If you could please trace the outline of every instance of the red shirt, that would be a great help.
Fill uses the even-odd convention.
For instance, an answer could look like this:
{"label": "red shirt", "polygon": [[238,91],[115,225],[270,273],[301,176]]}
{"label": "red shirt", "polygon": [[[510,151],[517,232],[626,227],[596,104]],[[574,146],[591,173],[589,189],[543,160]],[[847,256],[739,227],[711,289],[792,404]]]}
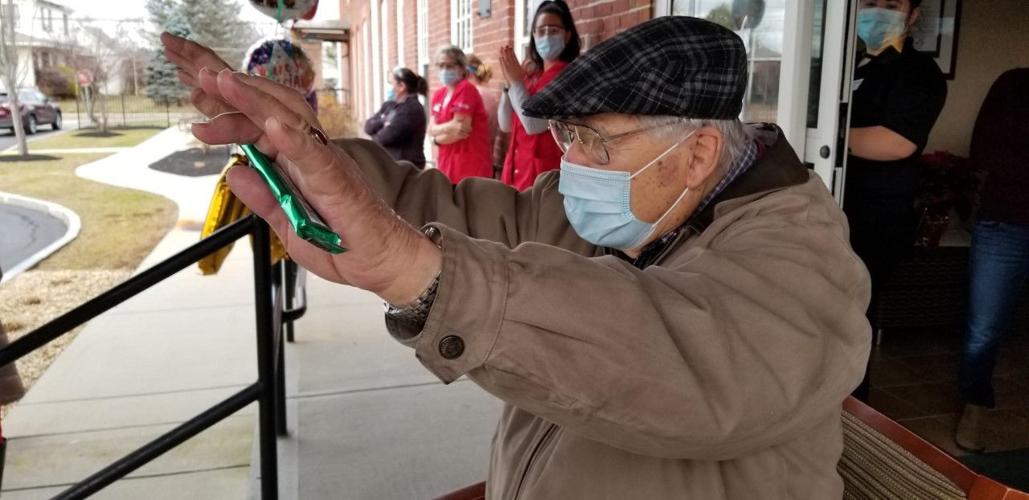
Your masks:
{"label": "red shirt", "polygon": [[[559,168],[562,153],[549,130],[535,135],[528,135],[517,113],[513,113],[513,125],[511,138],[502,176],[503,182],[521,191],[530,188],[538,175],[550,170]],[[557,61],[541,74],[526,79],[525,85],[529,95],[534,95],[558,75],[569,64],[563,61]]]}
{"label": "red shirt", "polygon": [[492,177],[492,154],[488,141],[488,119],[482,99],[477,89],[466,78],[456,85],[452,95],[445,106],[444,103],[448,89],[443,87],[436,91],[432,99],[431,110],[436,124],[442,124],[451,121],[456,113],[471,115],[472,130],[469,137],[455,143],[438,146],[438,158],[437,167],[449,177],[452,183],[456,184],[466,177]]}

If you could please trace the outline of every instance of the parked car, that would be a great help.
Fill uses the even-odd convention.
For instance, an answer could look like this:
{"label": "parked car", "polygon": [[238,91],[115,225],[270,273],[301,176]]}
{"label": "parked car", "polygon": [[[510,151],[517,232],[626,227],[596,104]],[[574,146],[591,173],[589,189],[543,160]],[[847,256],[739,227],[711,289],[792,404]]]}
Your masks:
{"label": "parked car", "polygon": [[[25,88],[18,91],[19,106],[21,110],[22,124],[27,134],[35,134],[39,126],[49,124],[54,131],[62,127],[62,113],[57,103],[46,96],[37,89],[33,88]],[[13,132],[13,118],[7,92],[1,92],[0,97],[0,128],[7,128]]]}

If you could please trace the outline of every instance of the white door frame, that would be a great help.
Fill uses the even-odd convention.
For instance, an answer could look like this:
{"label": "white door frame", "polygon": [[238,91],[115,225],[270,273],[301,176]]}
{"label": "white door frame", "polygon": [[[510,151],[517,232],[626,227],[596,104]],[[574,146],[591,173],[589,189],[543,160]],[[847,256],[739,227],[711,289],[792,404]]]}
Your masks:
{"label": "white door frame", "polygon": [[853,59],[852,46],[848,41],[853,39],[850,31],[854,24],[850,18],[853,14],[853,9],[848,9],[848,4],[854,0],[828,0],[824,17],[824,36],[822,40],[822,70],[819,97],[818,117],[816,126],[806,129],[804,148],[798,147],[798,151],[803,151],[804,160],[814,165],[814,169],[822,178],[828,188],[840,199],[842,192],[842,171],[839,166],[846,156],[837,147],[839,131],[849,123],[849,116],[840,117],[841,103],[850,102],[850,78]]}

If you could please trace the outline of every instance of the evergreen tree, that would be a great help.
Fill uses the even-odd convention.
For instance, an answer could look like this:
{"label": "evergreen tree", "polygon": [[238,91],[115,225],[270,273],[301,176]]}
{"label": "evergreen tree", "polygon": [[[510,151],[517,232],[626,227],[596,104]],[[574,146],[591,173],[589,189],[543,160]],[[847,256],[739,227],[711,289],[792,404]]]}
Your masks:
{"label": "evergreen tree", "polygon": [[240,67],[246,49],[259,39],[259,35],[250,23],[239,20],[239,14],[244,8],[237,0],[181,0],[182,12],[190,27],[194,40],[203,45],[210,47],[231,66]]}
{"label": "evergreen tree", "polygon": [[[147,96],[157,102],[163,103],[180,102],[188,96],[188,89],[178,80],[177,67],[166,58],[158,42],[158,47],[154,52],[147,66],[145,79],[146,91]],[[172,7],[176,2],[172,0],[148,0],[147,8],[156,7],[158,11],[150,10],[151,18],[161,31],[166,31],[182,37],[192,38],[190,27],[179,10]],[[158,24],[159,20],[164,24]]]}

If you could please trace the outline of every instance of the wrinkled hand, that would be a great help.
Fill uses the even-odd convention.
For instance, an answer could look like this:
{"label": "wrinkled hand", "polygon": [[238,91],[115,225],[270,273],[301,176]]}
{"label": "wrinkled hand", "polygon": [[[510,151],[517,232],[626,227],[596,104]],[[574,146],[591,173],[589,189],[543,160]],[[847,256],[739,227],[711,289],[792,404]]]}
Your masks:
{"label": "wrinkled hand", "polygon": [[239,112],[215,116],[209,123],[194,125],[194,136],[209,144],[252,143],[279,163],[294,181],[301,193],[334,231],[341,236],[343,246],[350,250],[337,256],[324,251],[296,236],[278,203],[256,171],[245,167],[234,167],[226,174],[230,188],[252,211],[267,221],[283,243],[292,259],[323,278],[369,290],[393,304],[410,303],[421,293],[441,268],[442,256],[440,250],[420,232],[398,217],[366,183],[353,159],[334,143],[322,144],[309,131],[313,123],[310,109],[298,92],[262,78],[248,76],[224,70],[216,75],[209,71],[200,71],[199,85],[210,97],[223,101]]}
{"label": "wrinkled hand", "polygon": [[505,79],[509,85],[518,82],[523,82],[526,74],[525,69],[518,61],[513,49],[510,45],[506,45],[501,48],[499,57],[501,69]]}

